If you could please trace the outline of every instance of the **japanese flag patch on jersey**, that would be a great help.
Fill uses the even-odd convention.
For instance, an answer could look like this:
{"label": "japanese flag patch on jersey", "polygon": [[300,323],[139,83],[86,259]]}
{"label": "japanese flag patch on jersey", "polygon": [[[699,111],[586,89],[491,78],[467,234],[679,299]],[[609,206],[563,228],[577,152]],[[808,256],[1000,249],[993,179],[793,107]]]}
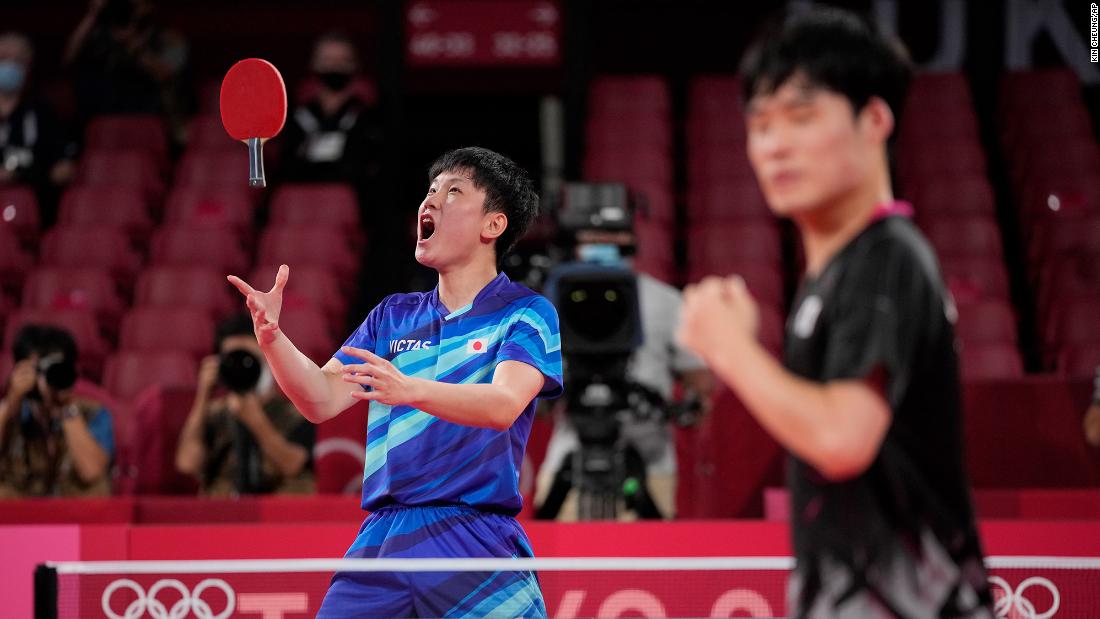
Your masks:
{"label": "japanese flag patch on jersey", "polygon": [[486,352],[488,348],[488,343],[487,338],[476,338],[468,340],[466,347],[466,352],[469,354],[477,354]]}

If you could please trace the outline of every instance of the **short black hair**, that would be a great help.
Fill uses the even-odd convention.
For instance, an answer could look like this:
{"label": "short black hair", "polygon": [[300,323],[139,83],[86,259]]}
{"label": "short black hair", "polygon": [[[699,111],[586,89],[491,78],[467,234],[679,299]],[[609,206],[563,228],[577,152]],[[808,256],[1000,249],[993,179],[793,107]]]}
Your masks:
{"label": "short black hair", "polygon": [[912,74],[912,65],[908,53],[902,43],[855,13],[837,8],[815,6],[793,10],[766,27],[744,56],[741,67],[743,99],[746,103],[756,95],[773,93],[796,73],[804,76],[810,84],[830,90],[847,98],[857,114],[873,96],[883,98],[899,122]]}
{"label": "short black hair", "polygon": [[249,313],[236,313],[225,318],[216,325],[215,332],[214,349],[215,353],[219,353],[224,340],[230,337],[246,335],[255,337],[255,332],[253,322]]}
{"label": "short black hair", "polygon": [[74,337],[66,330],[52,325],[34,324],[26,324],[16,333],[12,347],[14,361],[18,362],[27,359],[35,353],[40,357],[61,351],[66,360],[76,363],[78,356],[78,349]]}
{"label": "short black hair", "polygon": [[441,174],[450,171],[466,170],[470,172],[475,186],[486,192],[485,212],[502,212],[507,216],[508,224],[506,230],[496,239],[495,250],[498,268],[519,239],[526,233],[539,212],[539,198],[531,178],[527,172],[508,157],[483,147],[466,147],[450,151],[442,155],[431,165],[428,176],[429,184]]}

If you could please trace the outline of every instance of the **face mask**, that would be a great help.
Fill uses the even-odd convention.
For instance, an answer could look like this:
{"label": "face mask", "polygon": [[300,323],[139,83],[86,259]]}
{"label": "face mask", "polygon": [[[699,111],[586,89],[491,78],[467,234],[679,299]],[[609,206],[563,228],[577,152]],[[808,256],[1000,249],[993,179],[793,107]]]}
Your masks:
{"label": "face mask", "polygon": [[317,72],[318,78],[327,89],[334,91],[339,91],[344,89],[350,82],[352,77],[351,73],[335,71]]}
{"label": "face mask", "polygon": [[578,256],[581,261],[603,264],[615,264],[622,261],[620,250],[618,246],[614,244],[588,244],[578,247]]}
{"label": "face mask", "polygon": [[17,92],[22,88],[25,77],[25,71],[23,65],[11,60],[0,61],[0,92],[7,93],[13,93]]}

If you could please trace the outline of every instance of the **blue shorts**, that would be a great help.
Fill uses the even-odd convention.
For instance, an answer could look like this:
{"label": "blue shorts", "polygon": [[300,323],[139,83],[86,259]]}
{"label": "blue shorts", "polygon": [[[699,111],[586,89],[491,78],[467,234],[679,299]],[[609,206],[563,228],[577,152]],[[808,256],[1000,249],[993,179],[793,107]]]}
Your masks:
{"label": "blue shorts", "polygon": [[[326,619],[358,617],[376,619],[403,617],[508,617],[541,618],[547,615],[537,576],[530,572],[339,572],[334,575],[317,617]],[[533,556],[529,541],[518,522],[512,517],[484,512],[465,506],[442,506],[420,507],[390,506],[371,513],[365,520],[345,558],[512,558]]]}

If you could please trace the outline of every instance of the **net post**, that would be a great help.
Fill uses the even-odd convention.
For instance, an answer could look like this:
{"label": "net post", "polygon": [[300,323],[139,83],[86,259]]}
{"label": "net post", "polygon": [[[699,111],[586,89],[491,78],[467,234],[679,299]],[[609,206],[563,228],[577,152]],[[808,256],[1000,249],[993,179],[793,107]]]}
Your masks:
{"label": "net post", "polygon": [[57,600],[58,594],[57,569],[47,564],[37,564],[34,575],[34,619],[58,619],[58,607]]}

